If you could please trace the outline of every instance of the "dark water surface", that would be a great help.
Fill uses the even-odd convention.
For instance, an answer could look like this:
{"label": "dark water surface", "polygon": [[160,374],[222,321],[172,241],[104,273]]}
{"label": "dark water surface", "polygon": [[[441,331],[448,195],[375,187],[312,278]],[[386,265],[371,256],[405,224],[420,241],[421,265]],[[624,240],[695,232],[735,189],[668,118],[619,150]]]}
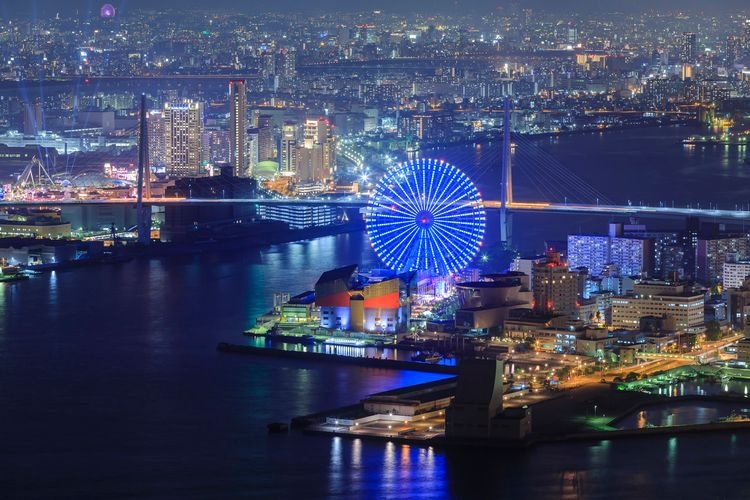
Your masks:
{"label": "dark water surface", "polygon": [[[220,354],[214,350],[218,341],[243,342],[240,332],[271,305],[273,291],[298,292],[311,287],[321,272],[341,264],[360,263],[365,269],[377,265],[365,236],[357,233],[243,252],[135,261],[117,266],[79,269],[39,276],[22,283],[0,285],[0,494],[3,498],[242,497],[277,498],[561,498],[570,491],[571,478],[576,478],[579,498],[750,498],[747,464],[750,460],[750,434],[721,434],[546,445],[527,450],[448,450],[299,435],[267,435],[266,423],[359,401],[366,394],[435,378],[429,374],[358,368]],[[527,229],[517,225],[517,234],[531,244],[543,231],[562,233],[567,230],[537,216]],[[582,136],[548,146],[563,158],[581,147]],[[622,138],[613,134],[611,146],[604,144],[591,150],[615,150]],[[738,193],[746,183],[736,182]]]}

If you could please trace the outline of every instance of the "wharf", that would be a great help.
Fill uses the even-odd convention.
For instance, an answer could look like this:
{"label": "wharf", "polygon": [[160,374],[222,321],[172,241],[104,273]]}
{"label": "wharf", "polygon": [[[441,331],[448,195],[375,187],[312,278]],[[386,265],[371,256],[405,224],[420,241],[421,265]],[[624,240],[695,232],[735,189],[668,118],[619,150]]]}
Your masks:
{"label": "wharf", "polygon": [[[369,422],[352,425],[347,422],[356,412],[357,405],[295,418],[298,427],[302,427],[305,433],[386,441],[422,446],[494,448],[525,448],[547,443],[578,442],[592,442],[611,439],[643,438],[698,433],[750,432],[750,421],[716,422],[682,425],[649,427],[634,429],[616,427],[621,420],[636,411],[658,404],[691,401],[719,401],[731,403],[746,403],[748,399],[731,396],[690,396],[668,397],[636,392],[614,390],[614,385],[600,383],[561,391],[537,401],[522,401],[533,409],[534,431],[524,440],[506,440],[447,438],[444,433],[443,417],[427,414],[427,424],[435,426],[435,432],[427,433],[419,429],[422,420],[380,416],[381,420],[388,419],[387,432]],[[329,425],[332,418],[341,419],[341,424]],[[397,392],[414,390],[418,385],[401,389]],[[518,401],[513,401],[510,406],[518,405]],[[441,380],[432,384],[447,383]],[[599,410],[598,416],[593,413]]]}
{"label": "wharf", "polygon": [[221,352],[251,355],[281,357],[301,360],[353,365],[388,369],[417,371],[453,375],[458,374],[458,367],[454,366],[396,360],[349,356],[311,352],[295,351],[289,351],[278,349],[233,344],[222,342],[217,345],[217,350]]}

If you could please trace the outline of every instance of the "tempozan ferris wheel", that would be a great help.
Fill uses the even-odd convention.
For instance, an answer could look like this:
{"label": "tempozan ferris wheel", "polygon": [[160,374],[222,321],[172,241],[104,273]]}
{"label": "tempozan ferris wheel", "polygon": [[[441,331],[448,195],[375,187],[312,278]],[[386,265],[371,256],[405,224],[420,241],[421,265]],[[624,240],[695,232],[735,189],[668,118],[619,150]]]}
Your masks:
{"label": "tempozan ferris wheel", "polygon": [[419,271],[429,271],[438,275],[447,275],[465,268],[475,257],[481,245],[485,230],[485,211],[478,191],[469,178],[457,168],[448,163],[433,159],[420,159],[401,163],[384,175],[375,187],[370,199],[366,215],[367,231],[375,252],[388,267],[398,272]]}

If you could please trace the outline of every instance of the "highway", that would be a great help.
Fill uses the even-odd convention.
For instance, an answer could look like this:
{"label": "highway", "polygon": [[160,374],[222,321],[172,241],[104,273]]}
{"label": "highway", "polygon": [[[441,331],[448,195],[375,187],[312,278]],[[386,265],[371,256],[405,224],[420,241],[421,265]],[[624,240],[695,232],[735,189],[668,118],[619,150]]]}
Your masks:
{"label": "highway", "polygon": [[[527,212],[573,214],[583,213],[593,214],[669,218],[674,217],[682,218],[690,216],[728,221],[750,221],[750,205],[744,209],[738,208],[734,210],[723,209],[662,206],[630,205],[579,204],[567,203],[529,202],[515,201],[508,204],[507,209],[511,212]],[[147,205],[163,206],[231,204],[319,206],[324,205],[357,208],[362,208],[368,205],[369,197],[365,195],[357,195],[339,196],[333,195],[329,197],[309,198],[258,198],[226,199],[162,198],[144,199],[143,203]],[[136,203],[135,198],[120,198],[118,199],[94,199],[76,200],[72,199],[40,200],[1,200],[0,206],[16,207],[27,206],[110,205],[132,205]],[[484,200],[483,204],[486,210],[499,210],[502,202],[494,200]]]}

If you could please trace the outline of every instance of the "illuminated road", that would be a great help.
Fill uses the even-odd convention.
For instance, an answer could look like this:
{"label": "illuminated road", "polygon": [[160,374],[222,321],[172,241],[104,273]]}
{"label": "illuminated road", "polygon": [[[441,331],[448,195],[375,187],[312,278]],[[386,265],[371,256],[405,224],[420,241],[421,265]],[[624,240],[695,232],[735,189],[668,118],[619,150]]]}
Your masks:
{"label": "illuminated road", "polygon": [[[726,220],[735,220],[739,221],[750,220],[750,209],[742,209],[738,207],[734,210],[722,209],[663,206],[583,204],[534,202],[510,202],[507,209],[512,212],[528,212],[573,214],[577,213],[653,217],[686,217],[690,216]],[[351,195],[344,197],[335,196],[319,198],[272,198],[219,199],[156,198],[144,200],[144,204],[160,206],[232,204],[281,205],[316,206],[325,205],[356,208],[367,207],[369,197],[365,195]],[[64,206],[87,205],[133,205],[137,201],[132,198],[121,199],[81,200],[68,200],[0,201],[0,206]],[[487,210],[500,210],[500,201],[486,200],[482,203]]]}

